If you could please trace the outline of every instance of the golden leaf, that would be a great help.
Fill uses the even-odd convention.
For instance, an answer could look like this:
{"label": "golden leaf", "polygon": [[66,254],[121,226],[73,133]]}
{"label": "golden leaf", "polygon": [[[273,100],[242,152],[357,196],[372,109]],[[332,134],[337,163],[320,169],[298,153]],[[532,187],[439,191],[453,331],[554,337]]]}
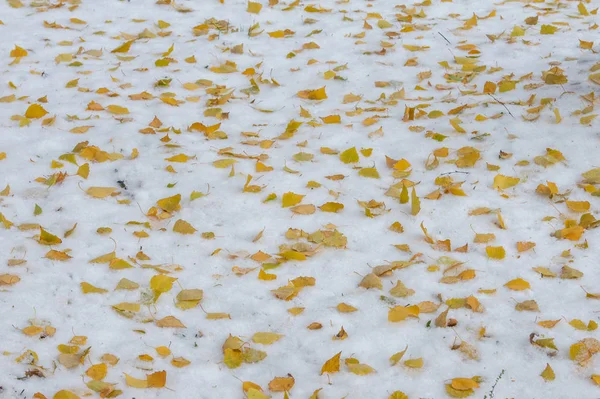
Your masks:
{"label": "golden leaf", "polygon": [[135,41],[136,40],[130,40],[117,47],[110,52],[113,53],[127,53],[129,50],[131,46]]}
{"label": "golden leaf", "polygon": [[283,194],[282,199],[282,206],[283,208],[290,207],[296,205],[301,202],[304,197],[304,195],[294,194],[296,193],[291,192],[287,192]]}
{"label": "golden leaf", "polygon": [[107,373],[108,369],[106,364],[104,363],[101,363],[93,365],[87,369],[85,373],[86,375],[94,380],[100,380],[104,379]]}
{"label": "golden leaf", "polygon": [[359,156],[357,151],[355,147],[352,147],[342,152],[339,157],[342,162],[347,164],[350,163],[355,163],[359,161]]}
{"label": "golden leaf", "polygon": [[294,377],[290,374],[286,377],[276,377],[270,381],[268,385],[271,392],[286,392],[291,390],[295,383]]}
{"label": "golden leaf", "polygon": [[325,373],[334,373],[339,372],[340,368],[340,361],[341,353],[343,352],[339,352],[330,359],[326,361],[323,365],[320,373],[321,375]]}
{"label": "golden leaf", "polygon": [[487,246],[486,249],[487,256],[492,259],[500,260],[504,258],[506,254],[505,249],[501,246]]}
{"label": "golden leaf", "polygon": [[506,287],[512,290],[519,291],[529,289],[531,288],[529,283],[521,278],[517,278],[510,281],[505,284],[505,288]]}
{"label": "golden leaf", "polygon": [[27,109],[25,113],[25,117],[27,118],[34,119],[38,119],[42,117],[48,113],[41,105],[37,104],[31,104]]}
{"label": "golden leaf", "polygon": [[[305,99],[312,100],[322,100],[327,99],[327,95],[326,93],[325,86],[315,90],[307,90],[301,91],[297,93],[298,97]],[[271,33],[268,34],[271,35]]]}
{"label": "golden leaf", "polygon": [[197,231],[191,224],[184,220],[180,219],[175,222],[175,223],[173,227],[173,231],[182,234],[186,235],[187,234],[193,234]]}
{"label": "golden leaf", "polygon": [[167,316],[159,320],[157,320],[155,324],[159,327],[164,328],[186,328],[186,327],[183,323],[173,316]]}
{"label": "golden leaf", "polygon": [[41,244],[46,245],[57,245],[63,242],[62,241],[59,237],[58,237],[48,232],[41,227],[39,227],[40,231],[39,240],[37,241]]}

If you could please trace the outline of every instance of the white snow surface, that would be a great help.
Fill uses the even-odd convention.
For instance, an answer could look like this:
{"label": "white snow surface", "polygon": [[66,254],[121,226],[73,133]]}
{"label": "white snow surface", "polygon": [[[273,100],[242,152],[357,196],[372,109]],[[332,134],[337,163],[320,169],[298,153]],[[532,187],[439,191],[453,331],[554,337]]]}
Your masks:
{"label": "white snow surface", "polygon": [[[590,213],[597,216],[600,199],[581,188],[582,173],[600,166],[598,121],[581,124],[578,111],[595,104],[581,97],[599,90],[587,77],[599,56],[579,46],[579,40],[598,42],[597,14],[581,15],[577,2],[430,1],[418,5],[395,1],[302,1],[288,11],[289,1],[270,6],[266,0],[259,15],[246,12],[246,0],[177,1],[174,7],[147,0],[66,1],[60,6],[24,0],[18,8],[3,0],[0,6],[1,97],[14,95],[17,99],[1,103],[0,190],[9,184],[11,192],[0,198],[0,212],[15,225],[0,229],[0,273],[19,276],[19,283],[0,286],[0,398],[32,398],[37,391],[49,398],[66,389],[80,397],[100,397],[86,387],[86,370],[108,352],[120,358],[104,379],[129,398],[245,398],[242,380],[260,385],[266,395],[282,399],[283,392],[268,392],[269,381],[290,374],[296,379],[289,398],[308,398],[319,388],[318,398],[386,398],[398,389],[411,398],[448,398],[445,387],[453,378],[482,376],[472,397],[486,398],[499,375],[493,398],[595,398],[600,392],[590,375],[600,372],[597,358],[582,367],[568,357],[570,345],[599,332],[577,330],[567,323],[573,319],[598,320],[598,300],[586,298],[586,292],[597,293],[600,231],[587,228],[578,242],[551,236],[582,215],[569,210],[563,200],[590,202]],[[345,248],[321,246],[305,261],[290,260],[269,271],[278,277],[270,282],[257,279],[261,264],[249,257],[260,250],[278,260],[281,246],[308,241],[285,238],[290,227],[310,233],[333,226],[348,238]],[[433,321],[447,306],[394,324],[387,319],[389,308],[474,295],[484,310],[450,309],[457,326],[438,329]],[[384,156],[409,160],[421,208],[418,214],[385,192],[398,182]],[[222,345],[230,334],[267,353],[265,360],[231,369],[223,363]],[[218,107],[230,114],[221,120],[205,115],[208,86],[189,92],[182,84],[202,79],[235,90],[232,99]],[[86,336],[90,352],[81,365],[69,369],[58,363],[58,345],[67,343],[75,336]],[[95,163],[75,154],[77,165],[58,159],[83,141],[123,158]],[[383,290],[358,287],[373,267],[417,256],[419,262],[381,276]],[[142,264],[161,265],[177,282],[153,304],[146,305],[150,279],[159,272]],[[487,67],[468,82],[450,82],[444,75],[462,72],[454,57],[472,57]],[[124,373],[138,378],[163,369],[167,372],[166,388],[137,389],[126,385]],[[316,282],[288,301],[277,299],[271,291],[300,276],[314,277]],[[442,284],[445,256],[464,263],[457,270],[474,269],[477,277],[452,284]],[[442,173],[461,183],[466,197],[444,193],[438,200],[425,199]],[[145,215],[159,199],[181,194],[181,208],[164,221]],[[302,216],[282,207],[281,198],[286,191],[305,195],[301,203],[317,205],[316,213]],[[274,171],[256,172],[256,159],[236,158],[235,168],[214,168],[213,161],[235,157],[217,154],[227,146],[236,154],[258,157]],[[205,293],[199,307],[183,311],[175,306],[178,291],[198,288]],[[113,250],[135,267],[121,271],[88,261]],[[474,168],[459,168],[454,162],[458,148],[472,145],[482,153]],[[525,88],[526,84],[543,83],[542,73],[555,65],[564,70],[568,83]],[[22,127],[10,116],[23,114],[33,102],[42,105],[49,114]],[[581,279],[546,278],[531,269],[543,265],[559,275],[564,264],[583,272]],[[511,73],[517,89],[488,96],[481,93],[486,80],[497,83]],[[36,352],[45,377],[18,379],[37,366],[15,361],[26,349]],[[229,22],[229,31],[195,36],[192,29],[210,18]],[[187,128],[196,122],[219,126],[228,138],[212,140]],[[22,224],[38,224],[63,241],[51,247],[36,242],[39,229],[19,229]],[[426,112],[441,110],[445,116],[402,121],[406,108],[422,104]],[[338,156],[321,153],[322,146],[341,152],[355,146],[361,158],[357,164],[343,164]],[[534,163],[534,157],[546,154],[546,147],[560,151],[566,160],[546,167]],[[110,52],[145,29],[170,35],[136,39],[128,53]],[[142,303],[140,312],[132,319],[121,316],[110,306],[123,302]],[[354,375],[343,362],[352,356],[377,371],[367,375]],[[387,211],[370,219],[357,201],[383,201]],[[57,328],[53,337],[27,336],[21,330],[31,324]],[[128,115],[86,110],[89,102],[127,107]],[[270,346],[250,342],[255,332],[275,332],[284,336]],[[425,242],[421,222],[435,240],[451,239],[453,252],[446,252]],[[521,178],[516,186],[500,191],[491,187],[497,174]],[[117,187],[119,194],[97,200],[84,192],[90,187]],[[320,375],[323,362],[342,351],[340,372]],[[535,192],[538,185],[554,182],[566,197],[549,198]],[[300,98],[296,93],[325,86],[328,98],[322,102]],[[554,339],[558,352],[530,344],[530,334]],[[450,149],[436,169],[424,167],[434,150],[443,147]],[[186,328],[159,328],[152,320],[174,315]],[[476,347],[479,359],[470,359],[451,347],[463,341]],[[399,279],[415,294],[397,299],[388,293]],[[501,260],[487,258],[485,245],[504,246],[507,256]],[[199,230],[186,236],[171,231],[179,218]],[[51,187],[34,180],[62,171],[69,175]],[[237,63],[237,72],[221,75],[208,69],[229,61]],[[304,123],[289,140],[278,138],[292,119]],[[543,99],[551,99],[534,122],[522,118]],[[519,277],[530,283],[530,289],[514,292],[503,285]],[[156,116],[169,131],[140,134]],[[58,262],[44,257],[49,250],[67,251],[72,258]],[[541,311],[516,311],[515,304],[535,299]],[[139,290],[113,289],[123,277],[140,284]],[[318,207],[329,201],[345,205],[339,213],[322,212]],[[172,63],[164,68],[154,64],[173,44]],[[263,189],[258,193],[242,192],[248,175]],[[359,176],[359,167],[377,167],[380,179]],[[15,44],[29,53],[16,64],[9,55]],[[496,234],[489,244],[473,243],[475,232]],[[109,291],[103,294],[83,294],[82,281]],[[286,38],[271,38],[267,33],[288,28],[296,33]],[[196,157],[183,164],[164,160],[180,153]],[[159,99],[167,91],[183,103],[173,107]],[[389,357],[409,346],[401,363],[391,367]],[[424,367],[410,370],[403,361],[422,357]],[[259,93],[243,94],[251,77],[258,81]],[[540,35],[540,26],[554,23],[558,30],[554,35]],[[340,313],[335,308],[342,301],[359,309],[353,313]],[[341,124],[324,124],[319,117],[341,114]],[[298,162],[292,157],[301,151],[315,155],[311,162]],[[516,242],[536,242],[534,249],[519,254]],[[546,382],[540,375],[549,363],[557,379]],[[191,362],[186,368],[173,367],[171,357],[183,357]],[[274,140],[271,148],[243,144],[250,140]],[[127,96],[146,91],[155,98],[135,102]],[[466,133],[458,133],[447,120],[458,116]],[[208,320],[205,312],[229,313],[230,319]],[[537,321],[564,319],[552,329],[542,328]],[[75,173],[84,162],[91,167],[87,180]],[[153,348],[168,345],[173,355],[162,358]],[[338,79],[325,79],[324,73],[342,65]],[[250,38],[247,30],[257,22],[264,33]],[[239,277],[231,270],[234,266],[257,269]],[[469,217],[470,210],[489,207],[490,214]],[[361,101],[343,104],[345,94],[362,95]],[[156,80],[171,77],[170,88],[155,87]],[[84,134],[73,134],[69,130],[82,125],[93,126]],[[475,27],[460,29],[475,13],[479,18]],[[509,37],[515,25],[525,28],[525,36]],[[441,143],[427,136],[428,130],[448,137]],[[378,17],[366,13],[377,13],[393,27],[378,28]],[[403,234],[387,229],[396,220],[404,226]],[[332,10],[324,13],[306,12],[308,5]],[[152,259],[133,263],[140,249]],[[56,56],[73,53],[72,61],[56,62]],[[537,25],[526,25],[524,18],[540,15]],[[389,104],[391,95],[403,89],[406,95]],[[500,211],[507,229],[497,226],[496,210]],[[231,47],[243,43],[243,54],[231,54]],[[342,326],[349,337],[332,341]],[[375,124],[365,127],[364,119],[379,114]],[[287,311],[295,306],[306,309],[296,317]],[[459,115],[447,115],[449,110],[467,104]],[[409,244],[411,253],[398,250],[393,244]],[[56,115],[55,124],[43,126],[41,120]],[[44,28],[44,22],[59,24],[69,29]],[[402,45],[429,46],[413,53]],[[25,264],[9,266],[9,259],[27,259]],[[457,48],[471,43],[479,54]],[[113,229],[107,236],[96,233],[101,226]],[[209,194],[191,201],[192,190]],[[321,330],[306,329],[311,322],[322,323]],[[100,57],[85,55],[88,50],[103,50]],[[308,181],[320,182],[321,188],[307,188]],[[149,222],[149,227],[127,224],[131,221]],[[142,353],[154,357],[153,362],[138,359]],[[254,76],[241,74],[249,67],[257,70]],[[214,240],[201,237],[202,232],[214,232]],[[302,49],[311,40],[321,48]],[[553,109],[559,109],[563,120],[557,123]],[[428,71],[432,74],[420,81],[416,74]],[[487,170],[486,163],[501,166],[498,171]],[[258,74],[279,84],[259,82]],[[505,33],[493,42],[485,35]],[[453,251],[468,242],[468,252]],[[75,231],[65,239],[63,235],[77,223]],[[171,24],[159,30],[158,19]],[[300,106],[313,116],[302,118]],[[147,239],[132,235],[143,229]],[[499,160],[501,150],[513,156]],[[77,87],[64,87],[78,77]],[[359,150],[373,148],[368,158]],[[270,192],[278,198],[263,203]],[[36,203],[44,212],[34,217]],[[381,127],[384,135],[368,135]],[[64,164],[52,170],[53,159]],[[113,96],[96,92],[106,87]],[[325,178],[340,173],[341,181]],[[417,66],[405,63],[418,56]],[[412,21],[397,19],[412,13]],[[490,119],[476,122],[478,113]],[[197,63],[183,61],[193,55]]]}

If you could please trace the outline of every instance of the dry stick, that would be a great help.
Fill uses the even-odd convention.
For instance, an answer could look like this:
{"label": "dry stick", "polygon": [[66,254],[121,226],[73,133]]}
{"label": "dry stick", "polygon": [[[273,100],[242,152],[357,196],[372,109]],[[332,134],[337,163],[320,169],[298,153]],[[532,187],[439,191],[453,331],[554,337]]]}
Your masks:
{"label": "dry stick", "polygon": [[450,172],[446,172],[439,175],[442,176],[453,174],[455,173],[464,174],[470,174],[470,172],[464,171],[452,171]]}
{"label": "dry stick", "polygon": [[[504,374],[505,373],[505,369],[502,369],[501,373],[498,376],[489,393],[489,399],[493,399],[494,397],[494,393],[496,386]],[[488,399],[488,395],[486,395],[485,394],[484,399]]]}
{"label": "dry stick", "polygon": [[494,99],[494,100],[505,108],[509,114],[513,119],[517,119],[514,116],[504,103],[500,101],[494,96],[490,93],[487,94]]}
{"label": "dry stick", "polygon": [[451,45],[451,43],[442,33],[438,31],[437,33],[450,45]]}

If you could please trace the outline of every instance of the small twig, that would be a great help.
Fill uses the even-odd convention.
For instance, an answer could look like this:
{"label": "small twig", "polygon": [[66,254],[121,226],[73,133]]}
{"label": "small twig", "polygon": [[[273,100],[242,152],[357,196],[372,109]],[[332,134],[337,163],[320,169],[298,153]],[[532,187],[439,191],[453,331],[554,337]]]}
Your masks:
{"label": "small twig", "polygon": [[[498,376],[489,393],[490,397],[489,395],[489,399],[493,399],[494,397],[494,391],[496,387],[496,386],[502,377],[505,372],[505,369],[502,369],[501,373]],[[487,399],[488,397],[487,395],[484,395],[484,399]]]}
{"label": "small twig", "polygon": [[514,119],[517,119],[514,116],[505,104],[497,99],[497,98],[490,93],[487,94],[506,109],[510,116]]}
{"label": "small twig", "polygon": [[457,173],[466,174],[470,174],[470,172],[464,171],[451,171],[453,172],[448,172],[440,174],[440,176],[443,176],[452,174]]}
{"label": "small twig", "polygon": [[440,32],[438,31],[437,33],[450,45],[452,45],[450,41]]}

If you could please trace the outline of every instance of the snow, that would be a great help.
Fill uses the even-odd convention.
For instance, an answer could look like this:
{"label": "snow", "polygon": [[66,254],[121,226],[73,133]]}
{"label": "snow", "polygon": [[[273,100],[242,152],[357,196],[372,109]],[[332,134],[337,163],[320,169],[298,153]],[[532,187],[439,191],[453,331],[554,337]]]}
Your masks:
{"label": "snow", "polygon": [[[264,0],[260,14],[246,13],[246,0],[177,1],[187,12],[151,1],[67,1],[58,7],[22,0],[23,8],[1,3],[2,97],[14,94],[17,100],[1,103],[0,190],[9,185],[11,194],[0,197],[0,212],[15,225],[0,231],[0,274],[18,275],[20,282],[0,287],[0,351],[0,398],[32,398],[37,391],[50,398],[60,390],[99,397],[87,388],[85,371],[107,352],[121,358],[104,379],[123,391],[122,398],[243,398],[242,381],[252,381],[276,399],[284,393],[268,392],[268,381],[291,373],[295,379],[291,398],[308,398],[319,388],[318,398],[385,398],[398,389],[411,398],[448,398],[444,385],[457,377],[482,376],[473,398],[487,396],[503,370],[493,394],[497,398],[592,398],[599,389],[589,377],[600,367],[594,358],[583,368],[569,358],[569,346],[598,332],[577,330],[568,324],[571,319],[597,320],[595,300],[586,298],[584,289],[596,293],[599,230],[587,229],[579,242],[552,237],[567,219],[580,220],[564,203],[535,193],[537,185],[554,182],[570,201],[588,201],[595,217],[600,200],[578,186],[582,173],[599,166],[598,121],[581,124],[579,111],[593,104],[580,97],[599,90],[587,77],[598,56],[578,43],[597,39],[597,14],[582,16],[575,2],[514,2],[432,1],[432,5],[406,5],[390,1],[340,1],[302,2],[286,12],[289,2],[271,6]],[[285,234],[290,227],[312,233],[331,224],[347,237],[346,249],[322,246],[305,261],[287,261],[271,271],[278,279],[266,282],[256,278],[261,265],[248,257],[260,250],[277,258],[281,246],[307,240],[287,240]],[[400,306],[467,297],[474,294],[485,310],[451,309],[448,315],[459,323],[453,328],[435,328],[434,320],[447,306],[395,324],[386,320],[391,301]],[[398,180],[386,164],[385,156],[409,160],[422,208],[418,214],[385,193]],[[155,270],[141,264],[162,265],[178,279],[171,290],[129,320],[110,307],[121,302],[144,302]],[[124,158],[96,164],[77,155],[77,164],[90,163],[89,178],[77,176],[78,166],[63,160],[64,167],[51,170],[51,163],[83,141]],[[231,333],[268,354],[265,360],[230,370],[223,362],[222,345]],[[219,107],[230,116],[222,120],[205,116],[207,89],[186,91],[182,84],[202,79],[236,90],[232,99]],[[454,58],[469,55],[457,45],[474,44],[481,53],[476,64],[488,66],[467,84],[448,83],[443,74],[461,71]],[[344,203],[342,212],[296,215],[280,204],[286,191],[305,195],[301,204]],[[79,367],[68,369],[58,362],[58,345],[67,343],[75,336],[86,336],[90,352]],[[358,287],[372,267],[416,256],[421,261],[382,277],[383,290]],[[72,259],[57,262],[44,257],[50,248],[37,242],[38,231],[17,228],[35,222],[64,241],[51,249],[68,252]],[[217,152],[229,146],[237,154],[269,156],[261,161],[275,170],[256,173],[254,159],[237,158],[233,168],[216,169],[211,162],[228,157]],[[442,285],[443,255],[464,263],[459,270],[475,269],[475,279]],[[278,299],[270,292],[299,276],[313,276],[317,281],[288,302]],[[140,390],[126,385],[123,372],[137,378],[166,369],[166,388]],[[181,194],[181,209],[163,221],[145,215],[158,199]],[[433,181],[442,174],[462,183],[467,197],[445,193],[438,201],[423,198],[438,188]],[[405,106],[445,112],[470,103],[459,115],[403,121]],[[483,85],[514,73],[514,81],[530,73],[513,91],[483,95]],[[194,36],[192,28],[212,17],[229,22],[229,33]],[[202,305],[185,311],[174,306],[179,290],[203,289]],[[446,160],[455,160],[458,148],[475,146],[482,155],[473,168],[460,168]],[[506,248],[505,260],[488,259],[484,244],[473,243],[475,232],[496,234],[490,245]],[[563,69],[569,83],[525,89],[526,84],[543,83],[541,74],[556,65]],[[28,349],[36,352],[45,377],[18,379],[34,366],[14,361]],[[544,266],[559,274],[564,264],[585,273],[581,279],[543,278],[531,268]],[[88,261],[112,251],[135,266],[121,271]],[[421,222],[436,240],[451,239],[452,250],[468,243],[468,253],[439,251],[424,241]],[[49,114],[22,127],[10,116],[23,115],[31,103],[40,103]],[[215,141],[187,128],[195,122],[220,126],[229,138]],[[340,163],[339,156],[320,153],[323,146],[340,152],[355,146],[361,157],[357,165]],[[110,52],[145,29],[172,34],[136,40],[127,54]],[[545,168],[533,162],[534,157],[546,154],[546,147],[560,151],[567,160]],[[357,201],[385,201],[386,213],[369,219]],[[128,108],[127,116],[86,110],[89,101]],[[357,377],[342,362],[352,356],[378,372]],[[21,333],[31,320],[33,325],[52,325],[57,333],[44,338]],[[522,179],[518,185],[500,192],[491,187],[497,173]],[[430,171],[424,167],[433,150],[447,146],[451,154]],[[140,134],[156,116],[168,128],[169,144],[161,141],[166,133]],[[255,332],[276,332],[285,336],[270,346],[250,341]],[[84,191],[97,187],[119,187],[120,195],[96,200]],[[322,364],[341,350],[341,372],[320,375]],[[296,92],[326,87],[326,101],[301,100]],[[248,98],[241,90],[251,87],[245,69],[256,68],[260,91]],[[496,213],[469,217],[469,212],[481,206],[500,211],[507,229],[498,228]],[[480,359],[469,359],[451,347],[464,341],[476,347]],[[553,99],[534,122],[521,118],[544,98]],[[530,343],[531,333],[556,340],[557,352]],[[174,315],[186,328],[158,328],[152,320]],[[50,187],[34,179],[63,171],[69,173],[63,182]],[[399,279],[416,294],[396,299],[388,293]],[[277,139],[292,119],[305,122],[290,140]],[[531,284],[531,290],[511,291],[503,284],[520,276]],[[198,229],[194,235],[181,235],[171,230],[179,218]],[[173,43],[176,62],[161,68],[154,65]],[[236,62],[238,72],[220,75],[209,70],[228,61]],[[141,284],[137,291],[113,290],[123,277]],[[541,312],[516,311],[515,303],[534,299]],[[359,176],[357,166],[378,168],[380,180]],[[82,294],[81,281],[109,290],[103,294]],[[378,13],[394,27],[381,30],[366,13]],[[159,100],[166,91],[185,101],[176,108]],[[258,193],[242,192],[248,174],[263,189]],[[29,53],[14,65],[9,55],[17,44]],[[296,35],[282,39],[270,38],[267,32],[291,29]],[[249,140],[274,140],[270,149],[242,144]],[[549,363],[557,378],[546,383],[539,375]],[[180,153],[196,157],[184,164],[164,161]],[[300,151],[315,154],[311,162],[296,162],[292,156]],[[409,369],[402,361],[423,357],[423,369]],[[558,23],[555,35],[540,35],[540,25]],[[232,319],[208,320],[204,311],[228,313]],[[341,114],[342,124],[322,124],[320,117]],[[399,365],[390,366],[389,357],[409,346]],[[534,250],[517,253],[518,241],[536,242]],[[324,79],[324,73],[342,65],[341,79]],[[134,102],[127,96],[146,91],[156,98]],[[340,313],[335,308],[342,301],[359,309],[353,313]],[[563,319],[553,330],[540,327],[537,321]],[[183,356],[192,364],[176,369],[170,358]],[[357,103],[341,104],[348,92],[364,97]],[[303,11],[310,4],[333,10],[324,14]],[[458,133],[448,121],[457,116],[467,133]],[[527,29],[523,37],[509,37],[515,24]],[[240,277],[231,271],[234,266],[257,269]],[[479,18],[475,27],[460,30],[474,12]],[[173,355],[163,358],[153,348],[168,345]],[[406,97],[388,105],[391,94],[403,89]],[[264,33],[250,38],[248,29],[257,22]],[[387,229],[396,220],[405,227],[400,235]],[[170,88],[155,87],[156,80],[172,77]],[[393,44],[384,55],[364,53],[381,51],[381,40]],[[441,143],[426,136],[428,130],[448,137]],[[426,51],[409,52],[403,45],[430,46]],[[152,258],[148,261],[131,261],[140,250]],[[72,134],[71,128],[93,125],[85,134]],[[55,62],[57,55],[71,53],[74,61]],[[538,25],[528,26],[523,20],[539,14]],[[46,29],[44,22],[60,24],[71,29]],[[243,55],[224,50],[243,43]],[[411,254],[395,249],[394,244],[409,244]],[[378,114],[376,123],[365,127],[363,119]],[[412,25],[395,17],[414,13]],[[8,266],[9,259],[27,259],[24,265]],[[332,340],[342,326],[349,338]],[[391,39],[384,34],[415,26]],[[56,115],[55,124],[43,126],[41,120]],[[320,48],[297,51],[313,40]],[[324,325],[319,331],[305,328],[314,321]],[[279,84],[259,83],[259,73]],[[104,51],[99,58],[83,53],[95,49]],[[96,233],[99,227],[111,227],[109,236]],[[67,82],[79,78],[78,88],[65,88]],[[209,194],[191,201],[192,190]],[[287,312],[294,307],[306,308],[299,316]],[[132,234],[143,229],[150,237],[140,239]],[[323,184],[318,189],[305,187],[310,180]],[[150,222],[151,228],[133,225],[129,221]],[[416,74],[428,71],[433,75],[420,81]],[[338,173],[346,177],[340,181],[324,178]],[[138,359],[143,353],[155,358],[151,363]],[[215,232],[213,240],[200,237],[202,232]],[[105,86],[115,97],[95,92]],[[404,65],[412,57],[418,57],[417,66]],[[563,121],[556,123],[554,109],[559,109]],[[497,172],[488,170],[486,163],[501,166]],[[388,87],[375,87],[377,81],[391,82]],[[159,30],[158,19],[172,24]],[[485,34],[504,35],[492,42]],[[278,199],[262,203],[270,192]],[[439,63],[445,61],[454,69],[447,71]],[[300,106],[313,117],[303,119]],[[44,212],[33,216],[36,203]],[[373,148],[368,158],[359,151]],[[500,151],[513,155],[499,160]],[[63,234],[77,224],[69,238]],[[490,119],[477,122],[478,113]],[[383,135],[369,135],[381,127]],[[497,289],[492,295],[479,289]],[[197,63],[183,61],[193,55]],[[588,248],[575,247],[587,240]],[[198,102],[184,100],[199,95]]]}

